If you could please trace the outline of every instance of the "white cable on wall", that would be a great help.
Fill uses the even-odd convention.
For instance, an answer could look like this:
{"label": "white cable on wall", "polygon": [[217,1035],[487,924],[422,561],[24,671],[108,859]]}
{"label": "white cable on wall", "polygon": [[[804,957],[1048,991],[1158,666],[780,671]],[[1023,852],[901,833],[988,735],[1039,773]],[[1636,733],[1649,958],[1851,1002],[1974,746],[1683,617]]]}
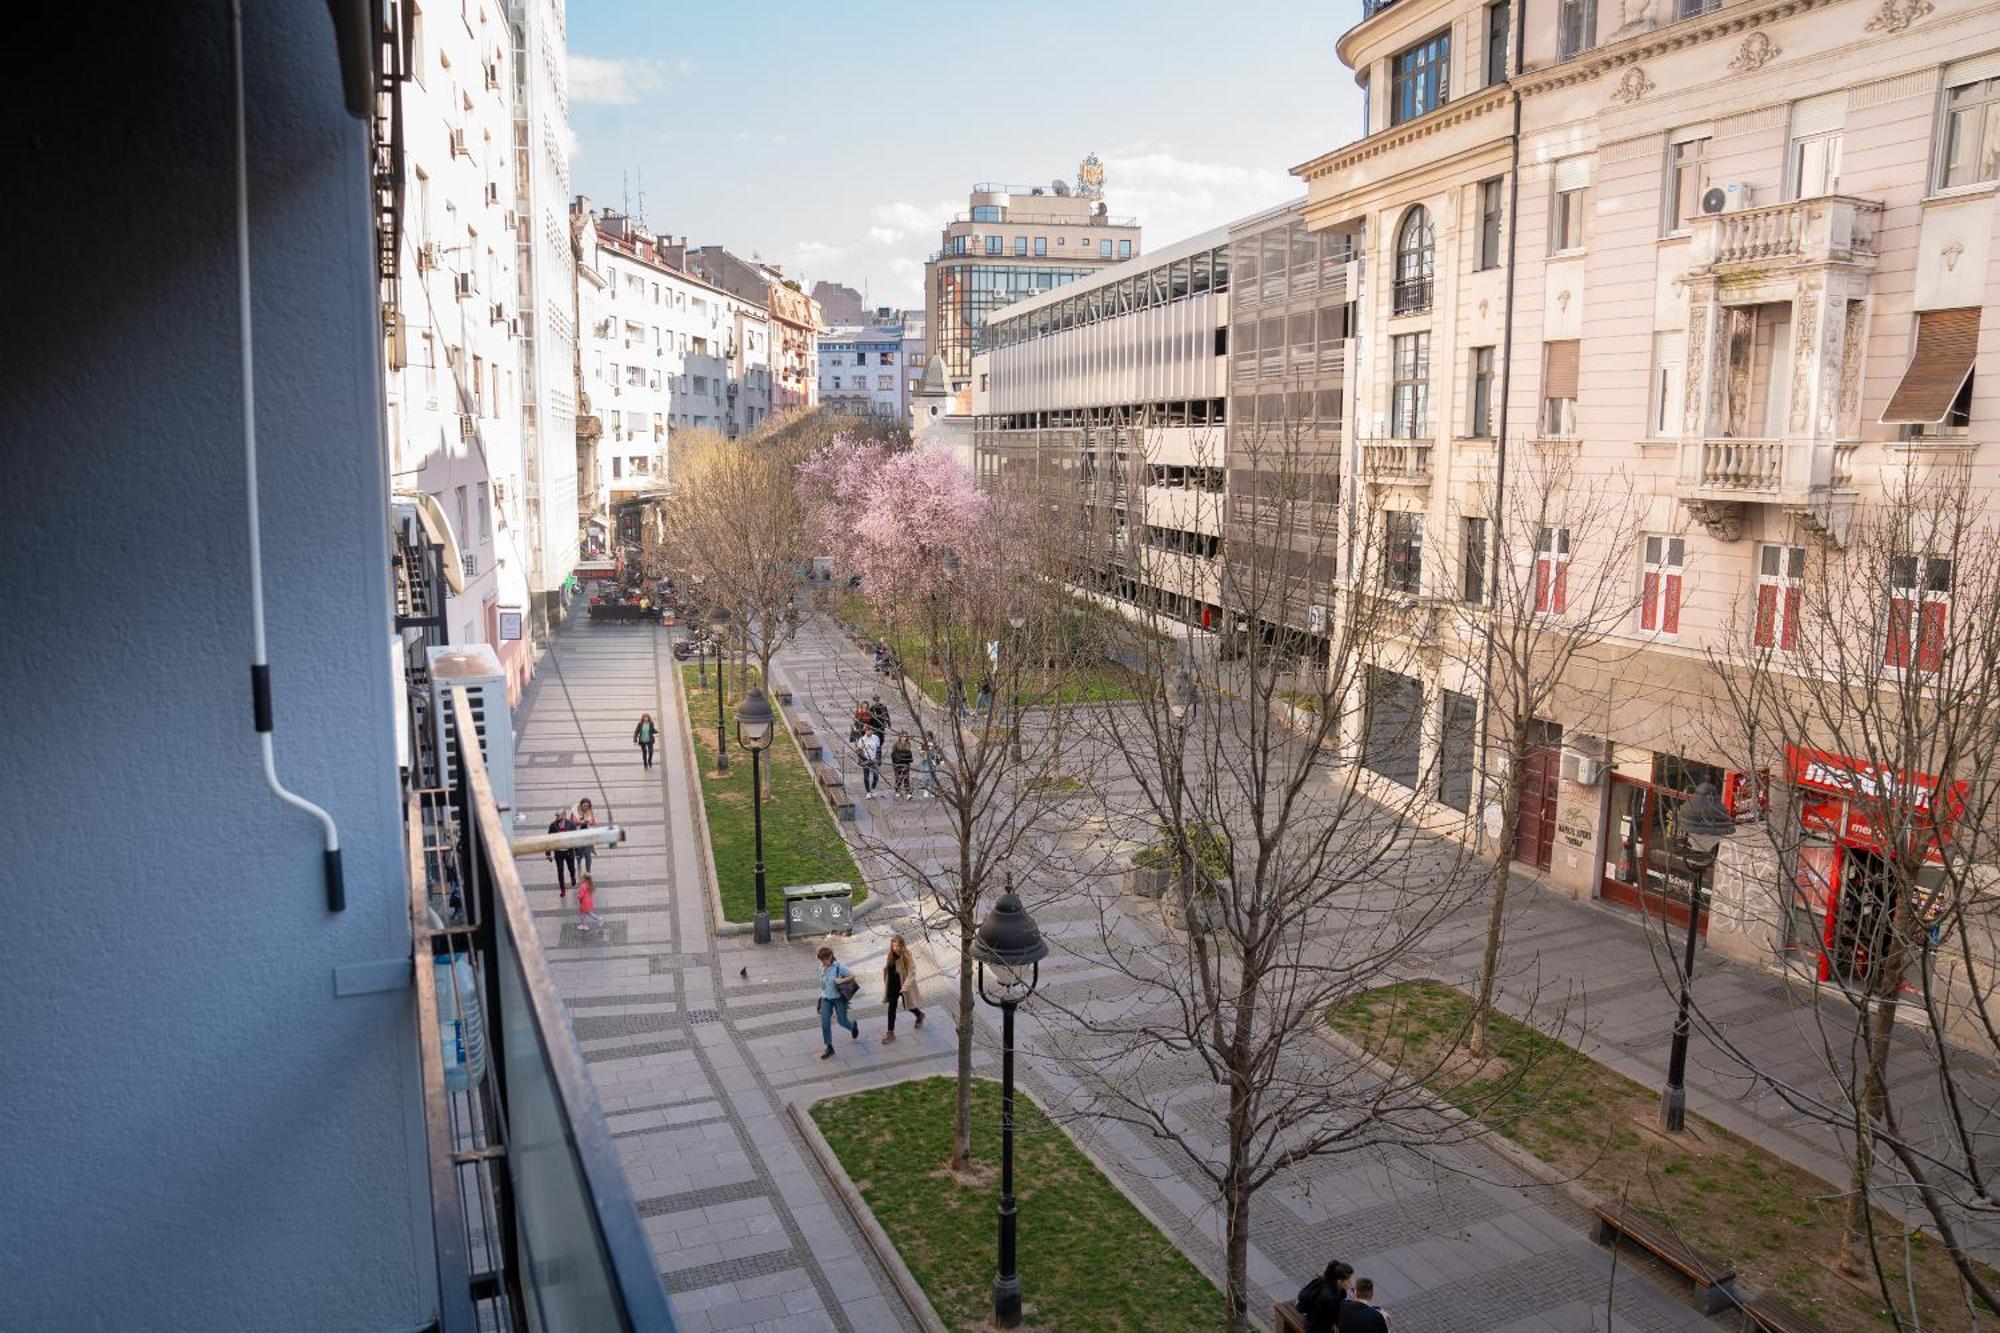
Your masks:
{"label": "white cable on wall", "polygon": [[344,884],[337,826],[329,812],[287,789],[279,779],[275,766],[270,682],[266,643],[261,556],[261,533],[255,413],[248,194],[248,171],[241,0],[231,0],[232,69],[234,85],[234,148],[236,179],[236,212],[243,431],[248,502],[248,522],[253,659],[252,670],[253,713],[267,786],[279,799],[314,816],[324,828],[324,866],[327,908],[334,913],[344,910]]}

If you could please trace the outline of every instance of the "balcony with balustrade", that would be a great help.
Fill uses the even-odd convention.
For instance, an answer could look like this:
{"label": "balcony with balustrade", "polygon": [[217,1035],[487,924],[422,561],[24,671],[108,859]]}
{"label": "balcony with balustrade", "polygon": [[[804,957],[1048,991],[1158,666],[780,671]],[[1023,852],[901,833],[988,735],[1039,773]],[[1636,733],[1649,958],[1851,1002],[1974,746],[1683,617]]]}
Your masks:
{"label": "balcony with balustrade", "polygon": [[1882,202],[1841,195],[1829,195],[1697,217],[1691,225],[1689,277],[1711,275],[1735,280],[1765,272],[1835,264],[1873,267],[1877,259],[1876,238],[1883,209]]}
{"label": "balcony with balustrade", "polygon": [[1372,483],[1389,484],[1428,485],[1432,476],[1432,458],[1436,444],[1432,439],[1392,438],[1362,438],[1359,442],[1362,478]]}

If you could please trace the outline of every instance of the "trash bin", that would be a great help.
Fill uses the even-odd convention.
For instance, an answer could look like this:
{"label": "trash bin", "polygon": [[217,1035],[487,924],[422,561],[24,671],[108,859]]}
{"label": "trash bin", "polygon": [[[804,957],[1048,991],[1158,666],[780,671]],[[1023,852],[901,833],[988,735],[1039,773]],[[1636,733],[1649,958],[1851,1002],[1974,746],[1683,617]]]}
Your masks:
{"label": "trash bin", "polygon": [[786,887],[781,890],[784,901],[786,935],[788,940],[806,938],[814,935],[835,934],[851,935],[853,927],[853,887],[844,881]]}

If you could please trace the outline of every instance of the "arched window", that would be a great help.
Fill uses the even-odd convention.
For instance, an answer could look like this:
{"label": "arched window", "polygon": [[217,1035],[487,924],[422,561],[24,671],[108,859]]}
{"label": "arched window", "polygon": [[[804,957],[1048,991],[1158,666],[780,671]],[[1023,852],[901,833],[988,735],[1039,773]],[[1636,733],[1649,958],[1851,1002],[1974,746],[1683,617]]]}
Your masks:
{"label": "arched window", "polygon": [[1426,311],[1431,307],[1435,248],[1433,227],[1426,208],[1417,205],[1407,213],[1397,234],[1394,289],[1394,313],[1399,315]]}

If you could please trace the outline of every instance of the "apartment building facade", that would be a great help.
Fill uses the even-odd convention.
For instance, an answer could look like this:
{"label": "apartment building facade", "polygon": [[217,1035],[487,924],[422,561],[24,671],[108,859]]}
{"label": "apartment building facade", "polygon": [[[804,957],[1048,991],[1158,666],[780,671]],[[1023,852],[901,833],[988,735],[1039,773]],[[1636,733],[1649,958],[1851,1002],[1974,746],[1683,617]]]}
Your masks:
{"label": "apartment building facade", "polygon": [[927,364],[929,354],[942,355],[954,391],[971,384],[973,355],[989,317],[1002,307],[1042,295],[1098,269],[1128,260],[1141,253],[1141,232],[1137,219],[1111,216],[1103,197],[1103,169],[1093,154],[1081,163],[1075,187],[1059,179],[1046,186],[1017,186],[986,182],[973,186],[966,211],[945,222],[939,249],[928,258],[925,269]]}
{"label": "apartment building facade", "polygon": [[832,409],[900,420],[907,416],[914,379],[907,373],[904,312],[879,307],[867,321],[827,328],[817,342],[819,403]]}
{"label": "apartment building facade", "polygon": [[[1521,821],[1504,834],[1515,855],[1570,892],[1685,923],[1693,885],[1667,852],[1666,819],[1685,793],[1711,782],[1748,821],[1801,819],[1796,801],[1761,805],[1759,791],[1810,785],[1737,772],[1712,661],[1746,649],[1781,651],[1800,589],[1843,550],[1852,518],[1912,474],[1960,468],[1982,492],[1994,478],[1977,445],[1999,402],[1991,250],[2000,136],[2000,33],[1992,6],[1905,0],[1656,4],[1618,13],[1569,0],[1528,7],[1400,0],[1370,10],[1339,46],[1370,101],[1365,137],[1302,165],[1309,224],[1361,235],[1367,263],[1356,327],[1349,455],[1360,459],[1362,521],[1383,526],[1382,581],[1440,604],[1465,602],[1469,572],[1503,560],[1531,569],[1536,616],[1569,617],[1585,584],[1610,590],[1602,639],[1538,719]],[[1696,920],[1716,948],[1763,963],[1839,972],[1868,912],[1869,832],[1807,809],[1821,824],[1733,842]],[[1447,632],[1414,658],[1423,663],[1367,709],[1416,712],[1421,750],[1375,769],[1435,772],[1480,692],[1478,654]],[[1628,519],[1595,548],[1556,520],[1477,558],[1482,526],[1543,467],[1565,469],[1569,490],[1618,497]],[[1925,626],[1948,615],[1950,570],[1913,558],[1905,596],[1889,598],[1883,652],[1910,655]],[[1496,812],[1475,780],[1463,813],[1493,826]],[[1771,842],[1798,844],[1796,866],[1778,867]],[[1836,772],[1865,771],[1861,757],[1829,756]],[[1769,886],[1788,881],[1796,894],[1777,904]],[[1397,562],[1399,540],[1431,537]]]}
{"label": "apartment building facade", "polygon": [[689,248],[684,237],[678,246],[664,249],[668,261],[708,283],[763,308],[771,330],[767,359],[770,376],[768,411],[776,412],[811,407],[817,400],[817,341],[822,321],[817,303],[774,265],[744,259],[717,245]]}

